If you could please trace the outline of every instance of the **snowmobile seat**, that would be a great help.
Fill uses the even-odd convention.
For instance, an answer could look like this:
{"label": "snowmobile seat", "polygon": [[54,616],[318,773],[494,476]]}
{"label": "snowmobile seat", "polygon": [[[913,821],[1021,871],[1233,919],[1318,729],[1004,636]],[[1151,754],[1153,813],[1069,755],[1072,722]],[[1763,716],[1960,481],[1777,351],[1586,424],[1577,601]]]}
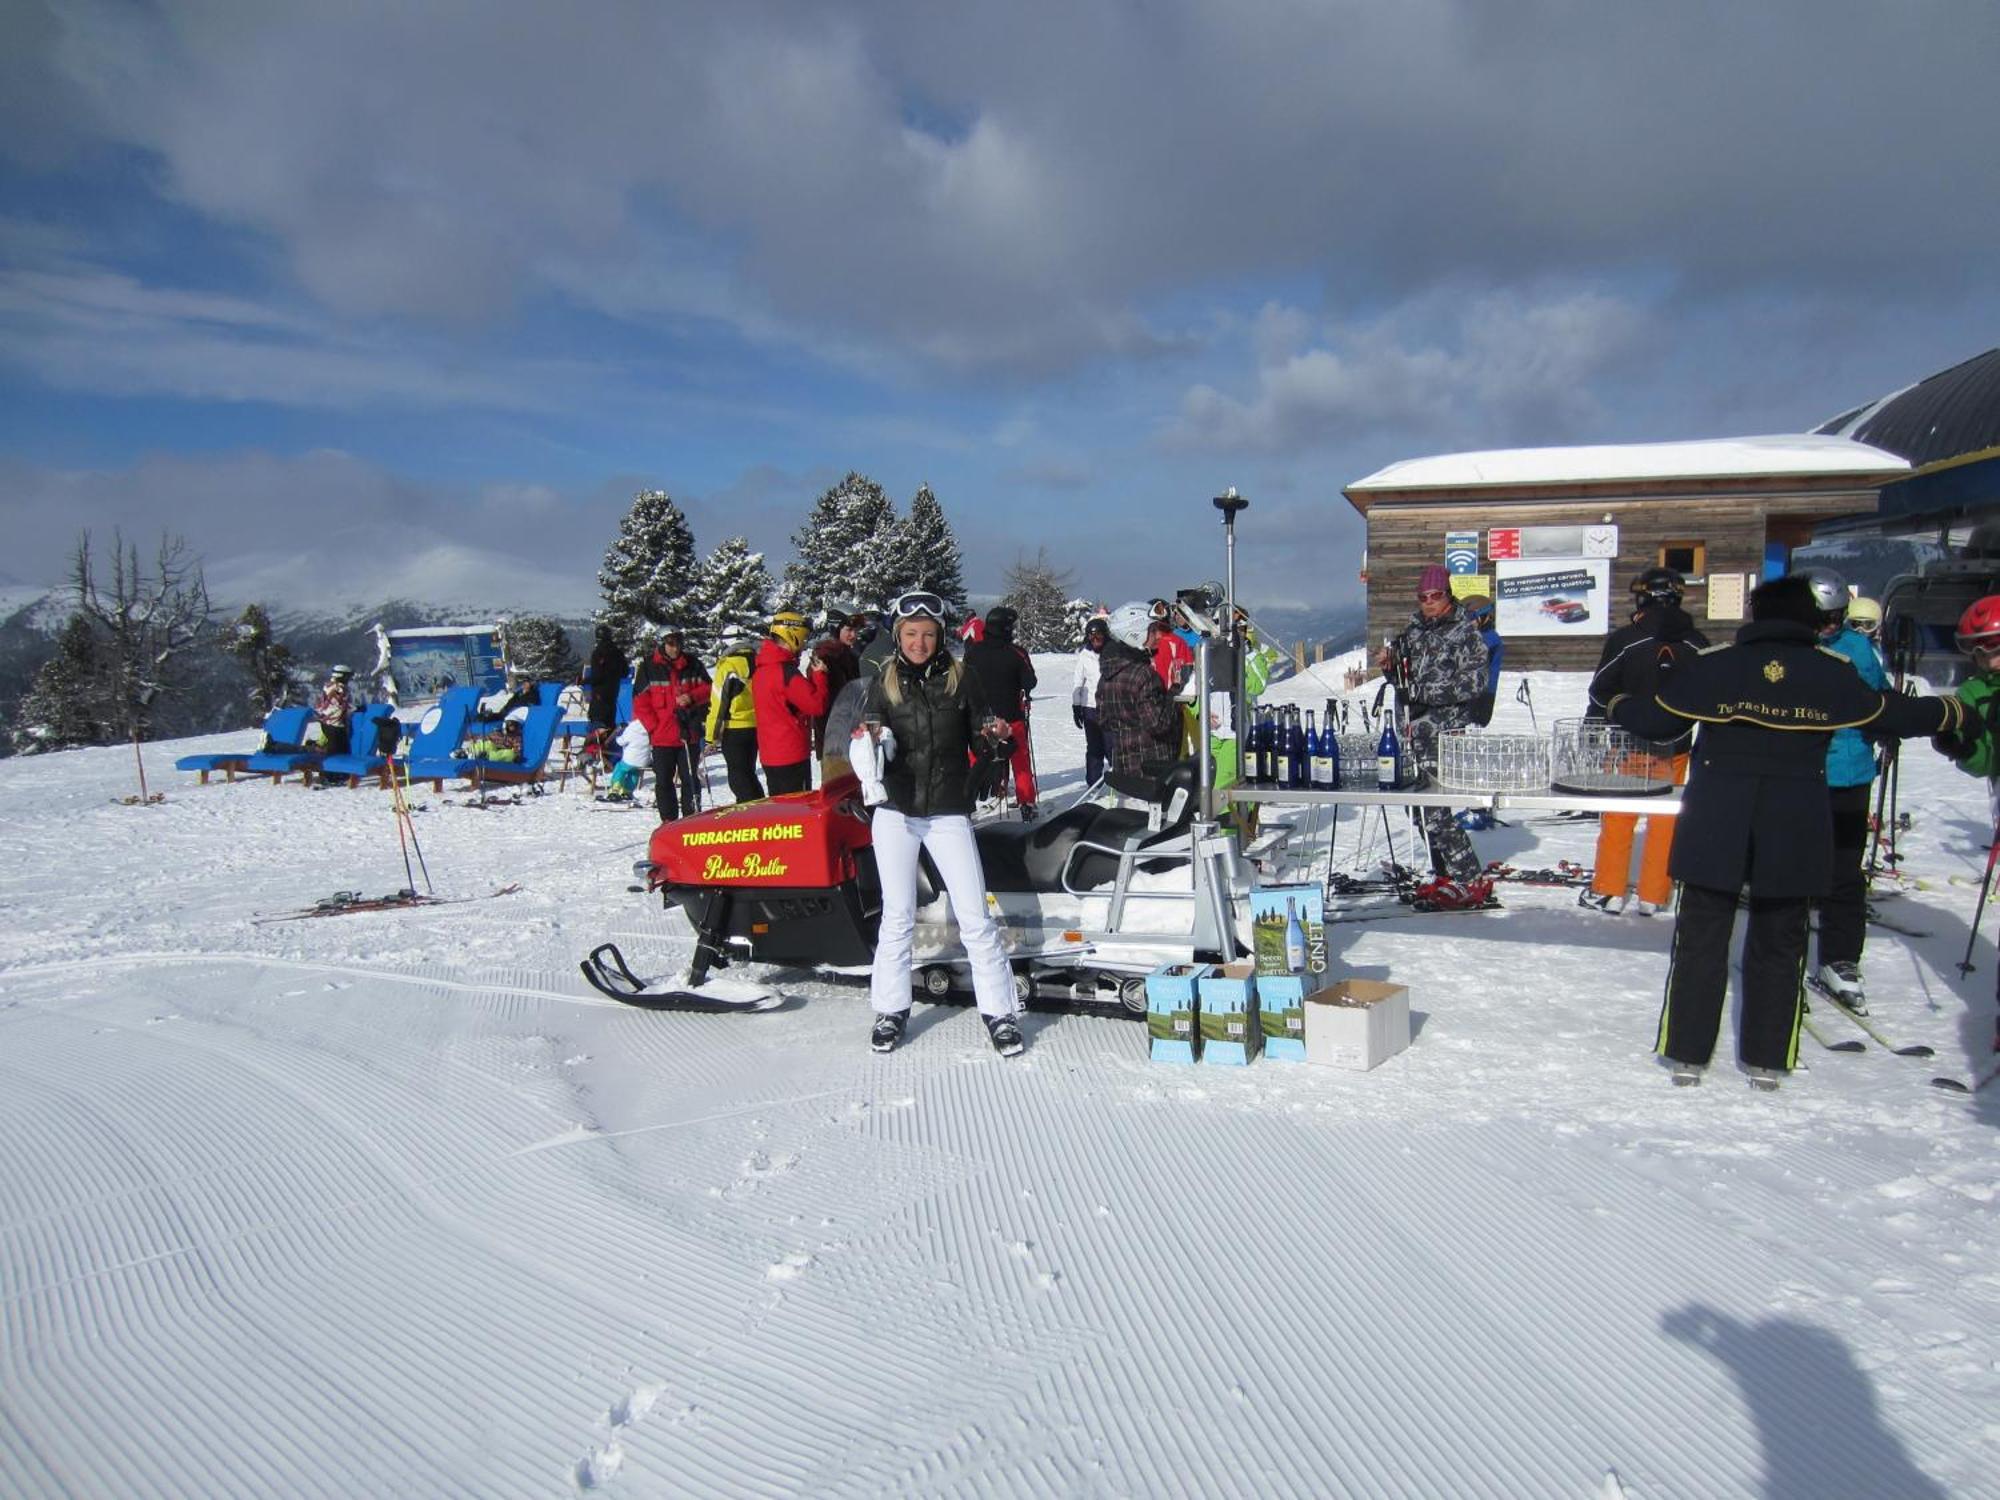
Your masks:
{"label": "snowmobile seat", "polygon": [[[470,711],[478,696],[477,689],[469,686],[447,688],[436,707],[437,719],[429,728],[420,730],[413,738],[404,759],[410,761],[422,758],[447,757],[462,739]],[[359,785],[364,777],[375,777],[381,787],[388,788],[390,775],[389,758],[381,754],[355,752],[326,757],[320,767],[322,774],[346,775],[354,779],[352,785]]]}
{"label": "snowmobile seat", "polygon": [[[262,729],[262,744],[273,746],[302,746],[305,729],[311,718],[311,709],[302,705],[277,708],[266,716]],[[207,783],[212,772],[220,769],[231,782],[253,756],[265,752],[253,749],[235,752],[211,753],[183,757],[174,762],[177,770],[198,772],[201,784]]]}
{"label": "snowmobile seat", "polygon": [[[1061,891],[1065,880],[1076,890],[1092,890],[1113,882],[1118,874],[1119,854],[1137,836],[1140,849],[1167,844],[1179,836],[1193,816],[1193,768],[1183,765],[1156,782],[1154,788],[1170,804],[1174,791],[1187,790],[1173,823],[1149,833],[1153,818],[1147,811],[1082,802],[1052,818],[1032,823],[997,823],[978,826],[975,835],[989,891]],[[1168,858],[1144,861],[1139,868],[1153,874],[1180,861]]]}

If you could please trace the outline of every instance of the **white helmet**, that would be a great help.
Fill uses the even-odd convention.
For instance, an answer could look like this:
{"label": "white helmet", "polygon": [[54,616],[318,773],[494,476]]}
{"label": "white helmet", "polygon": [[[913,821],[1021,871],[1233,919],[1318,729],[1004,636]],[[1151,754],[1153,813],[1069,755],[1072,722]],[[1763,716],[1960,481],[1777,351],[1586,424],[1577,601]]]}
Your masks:
{"label": "white helmet", "polygon": [[1804,571],[1816,607],[1824,618],[1831,620],[1844,618],[1851,599],[1845,579],[1835,570],[1821,566],[1813,566]]}
{"label": "white helmet", "polygon": [[1112,638],[1134,649],[1144,650],[1146,644],[1146,637],[1154,621],[1150,606],[1141,600],[1122,604],[1108,614],[1107,624]]}

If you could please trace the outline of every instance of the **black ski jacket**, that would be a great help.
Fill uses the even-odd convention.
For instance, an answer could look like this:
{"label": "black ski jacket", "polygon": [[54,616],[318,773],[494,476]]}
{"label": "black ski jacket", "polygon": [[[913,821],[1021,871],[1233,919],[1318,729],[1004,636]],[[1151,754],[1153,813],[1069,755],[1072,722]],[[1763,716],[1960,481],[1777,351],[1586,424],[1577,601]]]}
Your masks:
{"label": "black ski jacket", "polygon": [[590,702],[589,717],[592,724],[609,725],[614,723],[622,679],[626,676],[630,665],[626,655],[614,644],[600,642],[594,648],[589,662],[590,685]]}
{"label": "black ski jacket", "polygon": [[[970,815],[974,806],[973,759],[991,754],[994,747],[979,727],[987,717],[970,674],[960,667],[954,675],[952,658],[943,649],[920,669],[895,654],[880,673],[868,679],[863,716],[878,714],[895,735],[896,747],[882,777],[888,805],[907,816]],[[900,702],[891,701],[887,688],[889,674],[895,674]]]}
{"label": "black ski jacket", "polygon": [[1669,868],[1674,879],[1733,893],[1747,884],[1752,896],[1809,897],[1827,893],[1833,870],[1832,810],[1824,770],[1833,729],[1866,726],[1874,736],[1904,738],[1953,731],[1966,722],[1965,710],[1955,698],[1916,697],[1869,688],[1846,658],[1820,648],[1812,628],[1792,621],[1763,621],[1744,626],[1731,646],[1713,648],[1667,670],[1650,700],[1635,694],[1614,697],[1606,707],[1612,721],[1650,740],[1669,740],[1699,725]]}
{"label": "black ski jacket", "polygon": [[[1626,693],[1651,700],[1665,675],[1677,665],[1685,664],[1710,644],[1681,607],[1661,602],[1646,605],[1632,623],[1610,633],[1589,687],[1589,716],[1601,719],[1607,717],[1606,705],[1614,698]],[[1663,754],[1680,754],[1688,749],[1694,730],[1690,724],[1681,735],[1669,741],[1648,741],[1651,748]]]}
{"label": "black ski jacket", "polygon": [[990,630],[984,638],[967,644],[964,654],[964,665],[977,682],[983,707],[1001,720],[1010,723],[1023,719],[1027,702],[1037,682],[1037,676],[1027,653],[1013,643],[1011,636],[1003,637]]}

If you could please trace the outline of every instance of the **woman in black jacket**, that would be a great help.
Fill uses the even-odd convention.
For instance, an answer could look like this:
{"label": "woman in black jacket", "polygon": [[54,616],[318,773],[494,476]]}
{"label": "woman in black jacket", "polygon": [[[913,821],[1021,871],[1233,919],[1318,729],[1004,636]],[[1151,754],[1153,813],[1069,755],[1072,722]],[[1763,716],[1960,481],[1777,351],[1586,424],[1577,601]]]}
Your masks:
{"label": "woman in black jacket", "polygon": [[971,826],[973,761],[1004,743],[1004,726],[982,709],[976,687],[944,646],[945,605],[936,595],[923,590],[902,596],[890,609],[896,649],[868,684],[861,725],[854,736],[872,739],[884,797],[872,814],[872,841],[882,893],[882,907],[870,993],[876,1016],[870,1042],[876,1052],[892,1051],[904,1035],[912,1000],[911,970],[919,851],[927,850],[946,887],[971,966],[976,1000],[996,1050],[1009,1057],[1022,1051],[1011,971],[988,904],[983,872]]}

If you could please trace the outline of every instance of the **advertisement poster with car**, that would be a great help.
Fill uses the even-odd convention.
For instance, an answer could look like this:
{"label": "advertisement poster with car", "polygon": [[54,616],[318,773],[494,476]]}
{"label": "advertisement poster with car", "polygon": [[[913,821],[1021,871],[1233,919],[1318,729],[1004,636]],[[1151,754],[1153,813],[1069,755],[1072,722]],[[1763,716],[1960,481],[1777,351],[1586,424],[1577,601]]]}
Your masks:
{"label": "advertisement poster with car", "polygon": [[1566,558],[1501,559],[1495,562],[1496,627],[1503,638],[1538,636],[1602,636],[1621,621],[1610,620],[1609,558]]}

